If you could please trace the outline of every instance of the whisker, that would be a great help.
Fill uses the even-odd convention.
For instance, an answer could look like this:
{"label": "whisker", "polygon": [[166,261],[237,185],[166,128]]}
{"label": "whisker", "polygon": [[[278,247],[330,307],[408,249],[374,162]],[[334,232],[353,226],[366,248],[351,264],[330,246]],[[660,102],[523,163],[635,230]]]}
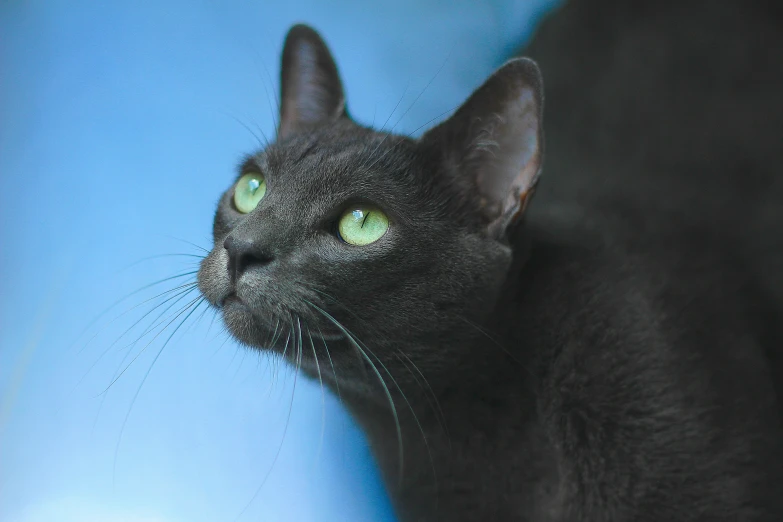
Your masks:
{"label": "whisker", "polygon": [[244,353],[244,350],[240,349],[236,349],[231,357],[231,358],[227,367],[226,370],[230,369],[233,365],[239,353],[242,352]]}
{"label": "whisker", "polygon": [[167,238],[182,242],[189,245],[194,247],[206,253],[207,254],[209,254],[209,250],[197,244],[190,241],[179,238],[169,235],[163,235],[163,237],[167,237]]}
{"label": "whisker", "polygon": [[[402,122],[404,118],[434,81],[440,73],[448,60],[448,56],[436,73],[419,93],[410,105],[395,123],[378,145],[371,153],[370,158],[375,155],[389,136],[393,135],[393,133],[398,124]],[[371,163],[365,165],[364,168],[370,170],[381,162],[385,158],[395,150],[397,145],[404,143],[403,140],[392,146],[378,157],[371,161]],[[421,129],[423,126],[419,126],[414,133]]]}
{"label": "whisker", "polygon": [[259,126],[258,129],[262,134],[263,140],[246,124],[237,117],[231,114],[226,113],[226,115],[232,119],[237,123],[247,130],[258,142],[260,147],[264,147],[268,145],[269,141],[266,135],[262,129]]}
{"label": "whisker", "polygon": [[[270,387],[267,392],[268,396],[271,396],[271,390],[276,382],[277,364],[276,358],[272,355],[265,358],[272,377],[270,380]],[[277,317],[271,341],[267,344],[270,348],[274,346],[282,335],[283,331],[280,319]],[[286,340],[286,348],[287,350],[288,337]]]}
{"label": "whisker", "polygon": [[[285,355],[287,352],[290,342],[292,341],[293,325],[291,325],[287,334],[286,335],[286,339],[284,347],[281,358],[285,361]],[[274,358],[273,361],[274,368],[273,375],[273,385],[277,385],[279,371],[280,367],[278,358]]]}
{"label": "whisker", "polygon": [[319,331],[319,335],[321,336],[321,340],[324,346],[332,371],[335,380],[336,390],[340,403],[342,404],[341,394],[339,386],[339,380],[335,368],[334,364],[329,351],[327,343],[319,327],[316,323],[316,327]]}
{"label": "whisker", "polygon": [[[124,430],[132,410],[134,404],[139,395],[142,388],[150,374],[152,369],[168,343],[190,316],[206,298],[201,297],[191,302],[183,312],[190,308],[190,311],[183,319],[166,340],[155,356],[152,362],[146,372],[132,399],[129,409],[124,418],[121,428],[117,443],[115,448],[113,464],[112,481],[114,484],[116,473],[116,468],[119,450]],[[194,307],[191,303],[196,303]]]}
{"label": "whisker", "polygon": [[241,351],[242,353],[242,358],[239,362],[232,378],[232,381],[235,381],[243,365],[247,355],[248,351],[249,350],[237,350],[237,352]]}
{"label": "whisker", "polygon": [[400,105],[408,91],[410,83],[408,82],[403,93],[386,120],[382,126],[381,125],[380,132],[384,129]]}
{"label": "whisker", "polygon": [[203,297],[198,297],[193,300],[181,311],[175,315],[173,319],[167,323],[165,327],[158,332],[139,352],[117,376],[111,382],[100,394],[105,394],[117,380],[121,378],[122,376],[128,369],[138,358],[155,340],[162,333],[178,318],[190,308],[195,303],[204,299]]}
{"label": "whisker", "polygon": [[261,483],[256,490],[251,498],[234,520],[236,522],[247,510],[259,494],[269,477],[280,455],[286,436],[290,421],[295,394],[297,379],[301,363],[301,328],[299,331],[299,345],[296,369],[294,376],[294,382],[289,406],[289,410],[283,432],[281,442],[270,466]]}
{"label": "whisker", "polygon": [[[158,259],[172,257],[190,257],[200,259],[205,259],[206,255],[183,253],[172,253],[168,254],[161,254],[145,257],[138,260],[116,271],[116,273],[121,273],[142,263],[153,260]],[[197,271],[191,272],[196,273]]]}
{"label": "whisker", "polygon": [[[339,379],[336,373],[336,369],[330,353],[326,339],[324,338],[319,326],[316,323],[316,327],[319,331],[321,337],[321,341],[323,345],[327,355],[332,371],[339,403],[344,408],[345,406],[343,402],[339,383]],[[362,369],[364,372],[364,367],[362,364]],[[340,424],[344,426],[344,422]]]}
{"label": "whisker", "polygon": [[[359,345],[362,344],[367,351],[380,365],[389,377],[406,403],[421,434],[425,445],[432,468],[436,491],[438,490],[438,484],[437,473],[435,467],[434,460],[427,436],[413,407],[406,395],[392,374],[382,361],[372,351],[368,346],[361,342],[345,327],[329,314],[312,303],[308,303],[323,314],[339,328],[356,347],[360,349],[362,354],[365,356],[373,369],[380,378],[380,374],[374,364],[369,359],[364,351]],[[397,420],[398,433],[400,444],[400,451],[402,451],[401,429]],[[399,480],[401,484],[402,481],[402,462]],[[390,393],[384,382],[386,390],[387,396],[390,397]],[[395,409],[395,419],[397,419],[396,408]]]}
{"label": "whisker", "polygon": [[[433,76],[419,93],[414,100],[392,127],[369,157],[374,156],[389,135],[393,133],[398,124],[402,122],[405,117],[438,76],[443,69],[450,58],[450,53]],[[377,158],[370,164],[365,167],[368,171],[378,164],[393,151],[395,150],[395,146],[392,146]],[[422,128],[420,126],[413,132],[417,132]]]}
{"label": "whisker", "polygon": [[[293,322],[291,321],[288,334],[281,357],[282,361],[285,361],[287,353],[289,346],[289,340],[295,344],[297,339],[293,338],[294,332],[293,330],[294,328]],[[275,374],[277,375],[279,372],[279,364],[276,364],[280,361],[275,360],[276,368]]]}
{"label": "whisker", "polygon": [[[269,89],[267,89],[267,85],[263,78],[261,79],[267,98],[267,104],[269,105],[270,115],[273,121],[275,130],[279,128],[278,116],[281,109],[281,104],[274,87],[275,83],[266,64],[254,47],[256,58],[261,65],[265,72],[275,101],[276,111],[271,107],[271,103],[269,97]],[[267,46],[270,48],[274,48],[273,42],[270,41],[269,36],[266,32],[262,31],[263,36],[265,37]]]}
{"label": "whisker", "polygon": [[[403,399],[406,403],[421,434],[427,450],[433,473],[433,478],[435,482],[435,490],[438,491],[438,481],[433,458],[431,450],[427,436],[415,411],[412,405],[392,374],[379,358],[363,343],[362,343],[369,353],[382,367],[400,393]],[[400,476],[400,481],[403,479]]]}
{"label": "whisker", "polygon": [[[273,110],[269,94],[269,90],[266,83],[262,79],[262,85],[264,89],[266,95],[267,103],[274,126],[275,130],[279,128],[278,116],[279,110],[279,103],[276,92],[273,87],[272,92],[275,99],[275,102],[278,107],[277,111]],[[262,61],[262,66],[266,73],[271,85],[273,82],[268,69]],[[270,142],[267,139],[267,146]]]}
{"label": "whisker", "polygon": [[[192,287],[180,291],[172,296],[170,296],[146,313],[132,325],[128,328],[114,341],[104,350],[79,380],[75,386],[76,389],[80,384],[109,351],[114,346],[126,335],[150,314],[160,307],[164,305],[168,302],[179,297],[172,305],[172,306],[178,302],[188,294],[196,289]],[[165,294],[159,294],[156,298],[162,295],[166,295]],[[170,307],[163,311],[164,314]],[[146,331],[142,336],[146,335]]]}
{"label": "whisker", "polygon": [[[437,396],[426,378],[418,367],[410,357],[401,350],[397,350],[394,354],[406,367],[419,385],[425,390],[425,395],[427,395],[428,401],[443,429],[449,443],[449,447],[452,447],[451,439],[447,424],[446,418],[438,400]],[[409,369],[408,362],[414,368],[424,382],[422,385],[418,377]],[[404,359],[408,360],[407,364]],[[429,395],[426,394],[429,390]]]}
{"label": "whisker", "polygon": [[[409,87],[409,83],[405,89],[402,95],[384,123],[378,131],[378,133],[383,132],[386,126],[398,108],[407,93]],[[392,135],[391,131],[387,131],[383,137],[369,155],[367,162],[371,161],[373,165],[377,164],[377,161],[372,161],[372,159],[373,157],[385,142],[388,138],[388,137]],[[366,163],[361,167],[369,169]]]}
{"label": "whisker", "polygon": [[[198,272],[192,271],[167,277],[163,279],[147,284],[117,300],[95,317],[80,333],[69,347],[68,350],[71,350],[78,340],[104,316],[117,306],[133,296],[145,290],[171,280],[189,276]],[[162,293],[150,299],[146,300],[130,309],[130,311],[155,298],[177,289],[175,288]],[[129,311],[127,311],[113,319],[114,321]],[[82,353],[86,345],[80,349],[78,353]],[[106,326],[98,332],[99,334]],[[93,339],[91,339],[87,344]]]}
{"label": "whisker", "polygon": [[325,431],[325,417],[326,413],[325,398],[325,391],[321,372],[316,350],[314,344],[310,330],[307,327],[307,332],[310,344],[316,365],[319,382],[321,390],[322,400],[322,420],[321,435],[316,456],[316,462],[320,461],[320,456],[324,439]]}
{"label": "whisker", "polygon": [[304,301],[309,305],[318,311],[334,324],[344,334],[351,344],[355,347],[368,363],[376,375],[383,388],[388,401],[391,407],[392,413],[394,419],[398,442],[399,474],[399,481],[401,484],[404,471],[403,443],[401,427],[396,407],[392,396],[381,374],[373,362],[348,330],[338,321],[325,311],[316,305],[308,301]]}
{"label": "whisker", "polygon": [[[419,385],[424,389],[427,400],[444,432],[447,438],[450,449],[452,446],[451,437],[447,425],[447,421],[439,402],[437,396],[424,375],[411,359],[401,350],[396,351],[401,355],[394,354],[412,375]],[[311,285],[303,285],[311,290],[324,296],[353,316],[357,320],[371,327],[351,310],[334,297],[329,294],[318,289]],[[404,361],[400,359],[400,355],[404,356],[419,374],[426,384],[426,387],[422,384]],[[394,381],[395,386],[399,389],[409,407],[411,406],[408,400],[391,374],[384,365],[384,369]],[[429,446],[426,440],[423,430],[415,413],[411,407],[411,410],[421,431],[429,450]],[[433,473],[435,473],[434,464],[430,453],[430,459],[433,464]],[[378,361],[383,366],[382,361]],[[369,348],[364,345],[369,351]],[[371,353],[377,359],[375,355]]]}
{"label": "whisker", "polygon": [[126,354],[120,364],[120,368],[130,353],[129,349],[134,346],[151,332],[155,330],[172,316],[162,318],[166,313],[178,303],[187,297],[191,293],[196,290],[195,286],[181,291],[173,296],[166,299],[147,312],[129,328],[116,340],[110,345],[107,348],[101,356],[105,355],[106,352],[150,314],[173,299],[176,299],[158,314],[134,341],[122,347],[121,350],[125,350]]}
{"label": "whisker", "polygon": [[[101,412],[106,399],[108,395],[107,391],[118,378],[118,374],[131,353],[130,348],[132,347],[151,331],[155,329],[168,319],[168,317],[159,323],[158,320],[163,316],[180,301],[186,297],[192,290],[182,292],[182,295],[167,307],[152,321],[153,326],[149,326],[135,341],[123,347],[125,353],[112,377],[112,383],[102,392],[95,397],[101,396],[101,398],[90,433],[94,433]],[[119,339],[103,352],[101,357],[105,355],[108,351]]]}
{"label": "whisker", "polygon": [[222,343],[218,347],[211,355],[210,357],[214,357],[232,338],[231,336],[223,326],[220,331],[214,336],[213,340],[217,338],[217,336],[222,334],[226,336],[225,337]]}
{"label": "whisker", "polygon": [[183,333],[183,335],[189,331],[192,326],[200,324],[207,312],[211,310],[211,308],[208,304],[203,310],[201,314],[196,318],[194,322],[189,325]]}
{"label": "whisker", "polygon": [[[311,285],[306,285],[300,281],[301,284],[313,291],[322,295],[327,298],[336,305],[340,307],[348,313],[352,315],[356,320],[360,322],[373,331],[374,335],[379,336],[379,334],[375,328],[353,312],[350,308],[347,307],[336,298],[325,292]],[[366,382],[368,376],[367,375],[363,363],[360,367]],[[363,361],[361,355],[356,352],[360,362]]]}
{"label": "whisker", "polygon": [[206,332],[205,336],[209,336],[209,334],[211,331],[214,324],[214,322],[218,315],[212,307],[208,307],[208,310],[213,310],[213,315],[209,325]]}
{"label": "whisker", "polygon": [[466,318],[462,316],[456,316],[460,319],[490,340],[493,344],[499,348],[512,360],[531,376],[535,378],[534,374],[529,369],[501,344],[487,332],[478,325],[474,323]]}
{"label": "whisker", "polygon": [[399,124],[427,90],[432,84],[439,75],[447,63],[451,56],[451,52],[449,54],[436,72],[416,97],[409,107],[405,111],[392,128],[390,132],[393,132],[394,128]]}
{"label": "whisker", "polygon": [[279,340],[282,336],[283,330],[281,324],[281,328],[278,333],[276,337],[272,339],[271,346],[274,346]]}
{"label": "whisker", "polygon": [[276,341],[278,333],[278,329],[280,325],[280,318],[276,319],[275,327],[270,339],[267,343],[269,347],[273,347]]}
{"label": "whisker", "polygon": [[412,138],[423,128],[428,126],[432,123],[440,119],[444,116],[454,112],[461,106],[457,105],[448,110],[441,113],[418,127],[407,135]]}
{"label": "whisker", "polygon": [[[128,333],[153,312],[173,299],[176,299],[172,304],[172,306],[181,300],[182,297],[186,296],[192,292],[197,290],[196,283],[188,283],[159,294],[137,305],[115,318],[115,320],[144,304],[172,292],[177,292],[172,295],[168,296],[145,313],[118,337],[109,347],[110,348],[113,346]],[[149,332],[149,326],[137,340],[137,341]],[[152,321],[152,325],[163,315],[161,314]],[[163,314],[172,307],[170,306],[165,309]],[[125,348],[132,346],[128,344]]]}

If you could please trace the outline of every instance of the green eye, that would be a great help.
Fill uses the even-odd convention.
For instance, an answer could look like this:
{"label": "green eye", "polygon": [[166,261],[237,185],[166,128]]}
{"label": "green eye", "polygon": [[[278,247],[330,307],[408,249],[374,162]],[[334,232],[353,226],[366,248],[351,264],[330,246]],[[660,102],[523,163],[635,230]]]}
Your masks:
{"label": "green eye", "polygon": [[350,244],[360,246],[369,244],[375,242],[383,236],[389,227],[388,217],[380,210],[376,207],[368,205],[356,205],[344,213],[339,220],[338,227],[339,237],[344,241]]}
{"label": "green eye", "polygon": [[259,202],[264,196],[266,192],[266,185],[265,178],[259,173],[248,173],[241,177],[236,185],[234,193],[234,202],[237,209],[242,213],[248,213],[255,209]]}

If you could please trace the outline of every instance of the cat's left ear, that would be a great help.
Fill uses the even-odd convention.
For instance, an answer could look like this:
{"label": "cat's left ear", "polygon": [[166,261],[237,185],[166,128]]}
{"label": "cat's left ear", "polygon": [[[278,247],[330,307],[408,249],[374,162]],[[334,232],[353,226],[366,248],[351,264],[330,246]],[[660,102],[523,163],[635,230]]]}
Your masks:
{"label": "cat's left ear", "polygon": [[300,24],[292,27],[286,37],[282,56],[281,71],[281,102],[278,138],[282,139],[294,133],[307,130],[322,124],[334,121],[346,115],[346,106],[342,85],[335,62],[327,46],[317,32],[308,26]]}
{"label": "cat's left ear", "polygon": [[500,68],[447,120],[425,134],[421,139],[422,145],[436,151],[445,170],[458,177],[455,181],[474,192],[479,201],[491,235],[498,238],[505,237],[511,228],[521,217],[532,196],[541,171],[543,152],[542,116],[543,106],[543,84],[539,68],[533,60],[520,58],[508,62]]}

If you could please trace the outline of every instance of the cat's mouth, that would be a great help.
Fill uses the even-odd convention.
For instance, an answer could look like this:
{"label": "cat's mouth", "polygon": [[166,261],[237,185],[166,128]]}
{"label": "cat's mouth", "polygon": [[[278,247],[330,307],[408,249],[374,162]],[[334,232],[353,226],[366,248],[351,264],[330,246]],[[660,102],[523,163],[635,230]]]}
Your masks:
{"label": "cat's mouth", "polygon": [[225,308],[227,306],[239,305],[249,309],[249,307],[243,302],[241,298],[234,293],[231,293],[222,300],[220,304],[221,308]]}
{"label": "cat's mouth", "polygon": [[[239,296],[232,292],[222,299],[220,306],[229,329],[234,335],[242,340],[251,344],[258,344],[247,338],[250,330],[259,330],[252,337],[263,337],[267,340],[270,330],[277,331],[280,327],[280,321],[261,317]],[[344,339],[344,333],[338,329],[325,325],[314,325],[311,327],[307,327],[308,335],[316,339],[320,339],[324,341],[336,341]],[[243,325],[237,330],[231,326],[239,324]],[[252,322],[253,328],[248,328],[248,322]],[[289,328],[294,329],[293,319]],[[301,318],[298,326],[301,328]]]}

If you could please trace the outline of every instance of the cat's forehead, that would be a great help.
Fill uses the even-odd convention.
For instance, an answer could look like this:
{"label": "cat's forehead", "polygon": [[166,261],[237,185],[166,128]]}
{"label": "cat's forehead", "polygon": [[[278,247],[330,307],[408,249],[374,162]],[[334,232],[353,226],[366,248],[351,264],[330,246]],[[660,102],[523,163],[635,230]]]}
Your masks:
{"label": "cat's forehead", "polygon": [[270,185],[276,185],[279,190],[305,192],[310,196],[321,196],[325,198],[368,197],[379,193],[391,198],[396,193],[409,193],[416,183],[415,146],[413,141],[400,136],[377,133],[363,129],[352,131],[305,134],[271,145],[250,158],[242,167],[243,172],[259,170],[269,178]]}

